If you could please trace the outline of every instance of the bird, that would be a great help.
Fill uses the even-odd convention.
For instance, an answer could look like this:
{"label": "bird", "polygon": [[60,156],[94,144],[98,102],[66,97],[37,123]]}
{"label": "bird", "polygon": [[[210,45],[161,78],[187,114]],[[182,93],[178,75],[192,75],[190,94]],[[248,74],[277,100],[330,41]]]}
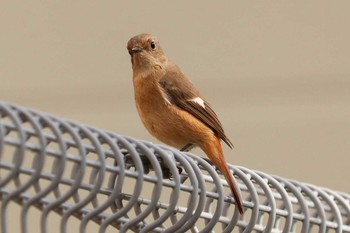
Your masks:
{"label": "bird", "polygon": [[229,169],[225,161],[223,151],[220,140],[224,142],[232,149],[233,145],[225,133],[222,125],[213,109],[196,88],[176,64],[169,60],[163,51],[156,37],[147,33],[142,33],[131,38],[127,44],[127,50],[131,57],[133,76],[134,96],[138,113],[143,124],[150,134],[162,142],[183,151],[188,151],[195,147],[201,148],[216,167],[224,176],[231,190],[240,214],[244,213],[241,195],[236,181]]}

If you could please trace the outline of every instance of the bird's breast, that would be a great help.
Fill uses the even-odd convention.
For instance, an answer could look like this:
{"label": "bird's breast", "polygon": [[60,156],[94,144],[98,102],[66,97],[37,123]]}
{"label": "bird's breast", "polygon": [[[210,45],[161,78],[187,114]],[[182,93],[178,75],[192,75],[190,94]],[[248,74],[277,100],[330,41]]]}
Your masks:
{"label": "bird's breast", "polygon": [[166,124],[172,117],[171,111],[170,104],[165,98],[157,81],[150,79],[144,78],[140,80],[134,79],[135,99],[137,110],[142,121],[144,125],[151,134],[160,139],[162,132],[166,130]]}
{"label": "bird's breast", "polygon": [[147,77],[140,79],[134,78],[135,98],[137,109],[140,117],[144,125],[149,132],[160,141],[175,147],[180,148],[189,143],[196,144],[200,144],[202,140],[206,140],[208,137],[212,137],[213,133],[211,129],[210,129],[200,121],[187,112],[175,106],[168,101],[159,84],[156,80]]}

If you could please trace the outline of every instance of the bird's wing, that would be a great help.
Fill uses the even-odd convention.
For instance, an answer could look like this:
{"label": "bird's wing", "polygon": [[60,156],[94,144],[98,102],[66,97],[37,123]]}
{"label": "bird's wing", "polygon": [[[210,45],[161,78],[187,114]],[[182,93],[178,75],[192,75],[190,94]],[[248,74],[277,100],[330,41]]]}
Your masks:
{"label": "bird's wing", "polygon": [[178,71],[179,72],[168,72],[165,76],[160,79],[159,83],[168,101],[176,106],[181,109],[186,111],[191,114],[209,127],[231,148],[234,147],[232,143],[225,134],[221,123],[218,118],[216,114],[207,102],[207,101],[202,98],[199,93],[194,86],[182,73]]}

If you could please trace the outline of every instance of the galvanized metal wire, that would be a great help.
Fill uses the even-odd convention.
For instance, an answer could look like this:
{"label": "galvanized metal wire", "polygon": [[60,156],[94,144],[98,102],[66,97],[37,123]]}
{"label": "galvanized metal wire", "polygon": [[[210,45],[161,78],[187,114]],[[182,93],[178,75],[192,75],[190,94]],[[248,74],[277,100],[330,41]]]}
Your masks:
{"label": "galvanized metal wire", "polygon": [[[91,224],[100,232],[273,232],[350,232],[350,195],[290,180],[241,167],[229,165],[237,180],[244,200],[245,214],[241,217],[236,209],[227,184],[222,176],[208,160],[189,153],[184,153],[172,148],[134,139],[129,137],[64,120],[54,116],[4,102],[0,102],[0,206],[1,210],[0,223],[2,233],[10,232],[12,222],[15,218],[22,232],[90,232]],[[71,219],[79,219],[79,230],[72,230]],[[49,222],[54,217],[59,224],[59,228],[53,228]],[[38,209],[37,219],[33,220],[32,209]],[[19,207],[18,215],[14,216],[10,209]]]}

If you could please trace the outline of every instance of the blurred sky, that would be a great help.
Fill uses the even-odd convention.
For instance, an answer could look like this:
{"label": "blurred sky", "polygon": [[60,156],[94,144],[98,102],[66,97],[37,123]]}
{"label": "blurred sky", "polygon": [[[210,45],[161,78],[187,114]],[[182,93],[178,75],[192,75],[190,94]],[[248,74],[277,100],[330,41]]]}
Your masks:
{"label": "blurred sky", "polygon": [[[184,72],[195,84],[215,109],[235,147],[232,151],[225,147],[226,161],[245,167],[349,193],[350,145],[350,1],[219,1],[103,1],[77,0],[69,1],[2,1],[0,9],[0,99],[8,101],[83,123],[110,130],[137,138],[155,141],[146,131],[139,120],[134,103],[130,57],[126,49],[126,43],[131,36],[144,32],[156,35],[168,57],[180,66]],[[193,151],[203,156],[200,150]]]}

